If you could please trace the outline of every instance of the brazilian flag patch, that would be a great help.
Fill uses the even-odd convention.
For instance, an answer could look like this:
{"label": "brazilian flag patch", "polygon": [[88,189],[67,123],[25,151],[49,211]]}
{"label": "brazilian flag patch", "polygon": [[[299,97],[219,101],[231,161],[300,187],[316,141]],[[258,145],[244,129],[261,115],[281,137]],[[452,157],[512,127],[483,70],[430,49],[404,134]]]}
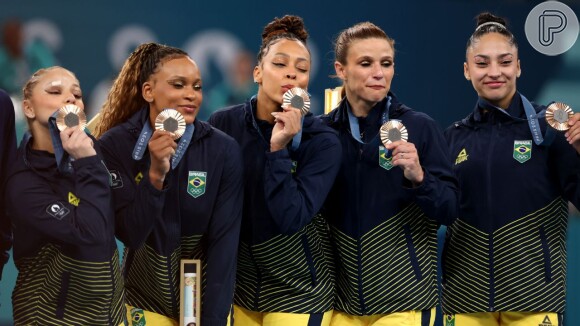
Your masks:
{"label": "brazilian flag patch", "polygon": [[523,163],[527,161],[531,158],[532,150],[532,141],[530,140],[515,140],[514,143],[513,158],[517,161],[521,163]]}
{"label": "brazilian flag patch", "polygon": [[196,198],[204,194],[206,189],[206,179],[207,173],[198,171],[189,171],[187,191],[192,197]]}
{"label": "brazilian flag patch", "polygon": [[386,150],[384,146],[379,146],[379,165],[383,168],[387,170],[391,170],[393,166],[392,161],[392,156],[390,151]]}
{"label": "brazilian flag patch", "polygon": [[445,314],[445,319],[444,317],[445,322],[445,326],[455,326],[455,315],[453,314]]}
{"label": "brazilian flag patch", "polygon": [[144,313],[142,309],[136,308],[132,308],[130,312],[131,314],[131,320],[130,324],[133,326],[146,326],[146,322]]}

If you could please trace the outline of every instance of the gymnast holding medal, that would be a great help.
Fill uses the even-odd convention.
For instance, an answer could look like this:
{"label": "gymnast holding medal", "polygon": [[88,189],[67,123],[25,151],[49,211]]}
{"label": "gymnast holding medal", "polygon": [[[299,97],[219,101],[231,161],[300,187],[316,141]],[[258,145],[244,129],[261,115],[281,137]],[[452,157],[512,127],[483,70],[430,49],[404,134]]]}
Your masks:
{"label": "gymnast holding medal", "polygon": [[477,26],[468,41],[465,53],[464,76],[472,85],[478,96],[475,107],[466,117],[452,124],[445,132],[454,164],[453,168],[460,185],[460,217],[448,228],[442,261],[442,309],[445,314],[444,323],[458,325],[562,325],[566,290],[566,234],[568,218],[568,202],[580,208],[580,113],[576,113],[566,104],[557,102],[544,106],[533,103],[517,90],[517,82],[522,74],[517,41],[503,18],[485,12],[477,15]]}
{"label": "gymnast holding medal", "polygon": [[103,161],[98,143],[84,131],[86,123],[82,93],[79,82],[73,73],[61,67],[51,67],[35,72],[23,88],[23,109],[29,128],[21,143],[16,161],[7,179],[7,214],[13,226],[14,244],[14,259],[18,274],[12,298],[14,322],[19,325],[73,325],[82,320],[91,325],[122,325],[125,313],[123,283],[119,266],[119,256],[115,240],[114,217],[109,173]]}
{"label": "gymnast holding medal", "polygon": [[343,97],[336,108],[322,119],[338,132],[342,147],[341,168],[323,209],[323,215],[329,222],[337,257],[336,303],[331,325],[433,325],[435,318],[435,307],[438,303],[437,284],[437,229],[440,224],[450,224],[457,215],[457,186],[451,167],[444,138],[436,122],[425,114],[413,110],[401,102],[391,91],[395,62],[394,41],[379,27],[369,22],[363,22],[343,30],[335,40],[335,71],[343,86]]}
{"label": "gymnast holding medal", "polygon": [[329,236],[326,222],[317,214],[332,184],[340,162],[340,145],[334,132],[309,112],[310,100],[307,91],[311,62],[311,57],[307,45],[307,34],[301,17],[288,15],[274,20],[264,27],[257,65],[254,69],[254,80],[258,85],[258,94],[246,102],[217,111],[209,119],[211,124],[236,139],[243,150],[243,165],[245,176],[244,209],[238,261],[234,309],[235,325],[329,325],[334,297],[334,281],[332,275],[332,253],[328,245]]}
{"label": "gymnast holding medal", "polygon": [[200,259],[202,263],[201,314],[199,322],[208,325],[226,325],[233,298],[236,258],[241,220],[242,198],[242,170],[239,146],[231,137],[203,122],[196,119],[203,97],[201,76],[197,65],[183,50],[155,43],[147,43],[139,46],[128,58],[114,83],[101,112],[101,122],[96,129],[111,176],[116,216],[116,235],[126,245],[123,265],[126,287],[127,318],[131,324],[180,325],[180,260],[185,259]]}

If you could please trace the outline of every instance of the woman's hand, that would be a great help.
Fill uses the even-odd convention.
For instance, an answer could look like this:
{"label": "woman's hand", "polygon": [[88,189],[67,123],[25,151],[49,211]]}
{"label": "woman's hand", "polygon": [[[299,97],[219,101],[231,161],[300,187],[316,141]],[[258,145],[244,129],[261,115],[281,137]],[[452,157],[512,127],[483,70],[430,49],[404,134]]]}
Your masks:
{"label": "woman's hand", "polygon": [[283,149],[301,129],[301,122],[302,114],[300,110],[289,106],[285,108],[284,107],[282,112],[274,112],[273,114],[275,118],[275,124],[272,131],[272,135],[270,141],[270,151],[273,152]]}
{"label": "woman's hand", "polygon": [[386,149],[392,150],[392,164],[395,166],[400,166],[403,170],[405,178],[412,182],[413,186],[419,186],[423,182],[424,172],[420,164],[418,153],[414,144],[412,143],[399,140],[395,142],[391,143],[386,146]]}
{"label": "woman's hand", "polygon": [[173,139],[171,132],[156,130],[153,134],[149,142],[148,147],[150,155],[150,159],[151,163],[149,171],[149,177],[151,182],[156,188],[160,190],[162,189],[164,180],[171,167],[171,158],[175,153],[177,145]]}
{"label": "woman's hand", "polygon": [[570,128],[565,134],[566,139],[576,150],[579,155],[580,153],[580,113],[575,113],[572,117],[572,118],[568,120],[568,124]]}
{"label": "woman's hand", "polygon": [[62,142],[63,148],[68,154],[76,160],[82,158],[92,156],[97,154],[93,146],[94,145],[92,139],[82,130],[76,127],[73,128],[67,128],[60,132],[60,137]]}

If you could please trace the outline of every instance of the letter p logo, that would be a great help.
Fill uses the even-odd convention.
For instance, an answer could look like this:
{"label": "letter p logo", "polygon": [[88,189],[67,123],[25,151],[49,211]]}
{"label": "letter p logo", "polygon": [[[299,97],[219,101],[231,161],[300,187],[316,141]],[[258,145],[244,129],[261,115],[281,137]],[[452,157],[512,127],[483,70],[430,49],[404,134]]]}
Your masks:
{"label": "letter p logo", "polygon": [[551,45],[554,41],[554,36],[562,31],[566,28],[567,24],[567,20],[566,15],[562,12],[558,10],[544,10],[542,14],[539,17],[539,41],[543,46],[547,46]]}
{"label": "letter p logo", "polygon": [[569,50],[575,43],[580,29],[578,19],[573,10],[564,3],[557,1],[546,1],[539,4],[531,10],[527,17],[525,24],[525,32],[529,43],[537,51],[546,55],[553,56],[561,54]]}

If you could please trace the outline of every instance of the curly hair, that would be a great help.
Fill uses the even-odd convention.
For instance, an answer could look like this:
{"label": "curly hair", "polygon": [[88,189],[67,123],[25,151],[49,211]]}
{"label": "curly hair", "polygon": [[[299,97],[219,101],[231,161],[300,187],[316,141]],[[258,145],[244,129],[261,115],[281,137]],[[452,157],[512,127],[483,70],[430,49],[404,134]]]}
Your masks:
{"label": "curly hair", "polygon": [[270,47],[282,39],[296,40],[304,44],[307,49],[306,42],[309,35],[306,30],[302,18],[292,15],[286,15],[281,18],[277,17],[265,26],[262,35],[262,43],[257,56],[257,61],[259,65],[263,58],[268,52]]}
{"label": "curly hair", "polygon": [[142,85],[149,79],[151,75],[157,72],[161,63],[173,59],[181,57],[188,56],[186,52],[177,48],[156,43],[146,43],[139,46],[130,55],[125,62],[112,86],[110,91],[100,113],[101,120],[94,133],[95,137],[99,138],[108,130],[125,121],[143,107],[147,104],[142,95]]}

